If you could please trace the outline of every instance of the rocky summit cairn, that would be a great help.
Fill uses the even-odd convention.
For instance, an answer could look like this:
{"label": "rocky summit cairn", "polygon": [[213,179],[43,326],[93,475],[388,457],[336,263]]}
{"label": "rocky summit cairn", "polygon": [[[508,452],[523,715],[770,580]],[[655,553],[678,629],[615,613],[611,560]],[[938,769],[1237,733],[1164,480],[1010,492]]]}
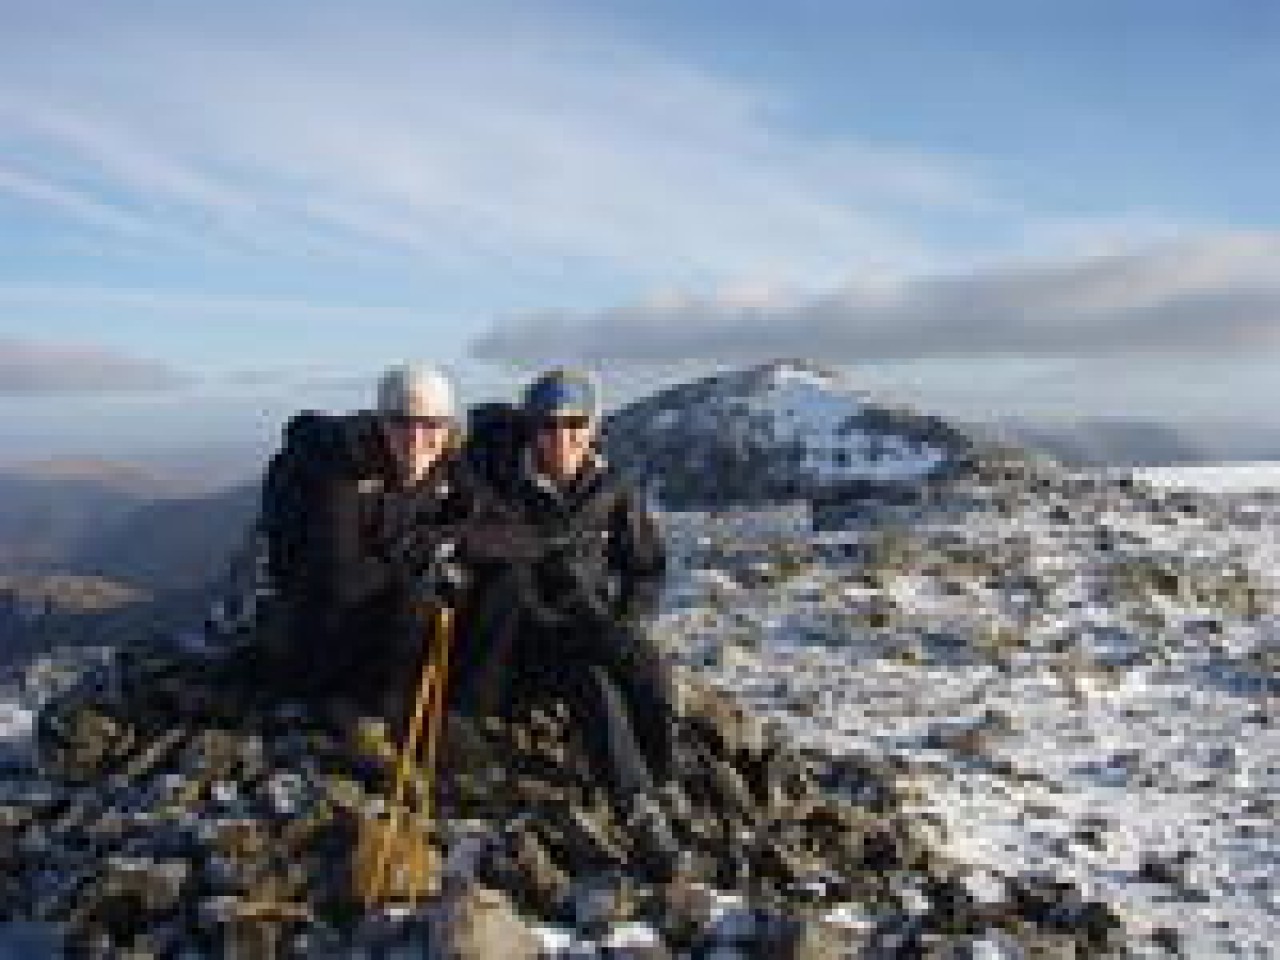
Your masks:
{"label": "rocky summit cairn", "polygon": [[511,722],[450,719],[436,794],[439,815],[424,835],[443,865],[441,888],[425,902],[365,911],[351,893],[352,860],[358,820],[376,813],[390,783],[392,750],[371,725],[361,737],[344,736],[299,704],[280,703],[251,685],[257,674],[251,645],[236,652],[198,655],[153,651],[122,657],[47,704],[38,721],[39,764],[0,785],[0,930],[29,930],[34,923],[59,934],[70,957],[154,957],[430,956],[443,958],[626,957],[1072,957],[1104,955],[1113,943],[1114,916],[1060,883],[992,878],[977,892],[962,866],[943,859],[909,812],[891,767],[792,751],[724,694],[686,686],[679,725],[679,781],[662,797],[679,850],[674,876],[652,868],[649,833],[620,819],[586,760],[563,707],[555,704]]}

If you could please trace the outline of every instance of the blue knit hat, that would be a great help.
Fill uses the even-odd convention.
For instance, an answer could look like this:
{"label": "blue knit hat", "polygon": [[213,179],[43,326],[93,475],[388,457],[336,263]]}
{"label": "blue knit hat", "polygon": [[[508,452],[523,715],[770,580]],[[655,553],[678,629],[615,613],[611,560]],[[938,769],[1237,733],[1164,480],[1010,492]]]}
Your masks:
{"label": "blue knit hat", "polygon": [[594,421],[599,418],[600,410],[599,388],[594,377],[589,372],[558,368],[550,371],[540,376],[527,386],[524,392],[522,405],[526,414],[535,419],[543,419],[562,416],[585,416]]}

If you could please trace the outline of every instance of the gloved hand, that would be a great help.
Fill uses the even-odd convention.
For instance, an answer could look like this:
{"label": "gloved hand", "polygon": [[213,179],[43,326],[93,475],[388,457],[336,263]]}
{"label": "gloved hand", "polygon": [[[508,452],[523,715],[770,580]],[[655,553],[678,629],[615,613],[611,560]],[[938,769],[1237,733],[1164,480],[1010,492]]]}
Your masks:
{"label": "gloved hand", "polygon": [[424,528],[416,528],[385,544],[383,553],[387,560],[407,576],[411,576],[429,563],[437,545],[437,536],[435,532]]}
{"label": "gloved hand", "polygon": [[462,603],[468,584],[464,571],[455,565],[449,564],[442,564],[431,567],[406,581],[405,590],[419,603],[435,604],[456,608]]}

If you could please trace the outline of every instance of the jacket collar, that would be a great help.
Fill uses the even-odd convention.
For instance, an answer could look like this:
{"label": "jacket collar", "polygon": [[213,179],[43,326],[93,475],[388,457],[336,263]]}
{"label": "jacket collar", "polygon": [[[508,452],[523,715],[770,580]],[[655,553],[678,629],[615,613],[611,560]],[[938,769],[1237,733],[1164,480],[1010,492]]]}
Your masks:
{"label": "jacket collar", "polygon": [[607,468],[607,461],[603,456],[594,451],[589,452],[578,473],[568,484],[560,485],[537,469],[532,448],[526,445],[522,450],[520,459],[522,476],[527,485],[537,492],[562,507],[568,506],[581,497],[584,492],[591,489]]}

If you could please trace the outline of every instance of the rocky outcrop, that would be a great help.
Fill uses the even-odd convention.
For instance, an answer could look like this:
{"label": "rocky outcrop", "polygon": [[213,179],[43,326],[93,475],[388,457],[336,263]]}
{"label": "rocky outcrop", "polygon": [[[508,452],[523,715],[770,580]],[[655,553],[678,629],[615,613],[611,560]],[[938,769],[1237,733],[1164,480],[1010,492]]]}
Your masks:
{"label": "rocky outcrop", "polygon": [[652,837],[603,793],[564,710],[553,704],[512,722],[450,720],[436,792],[439,820],[416,827],[444,865],[440,889],[418,908],[364,912],[350,885],[357,834],[387,791],[393,749],[376,723],[353,737],[304,706],[278,703],[261,685],[260,667],[249,648],[210,659],[155,653],[133,656],[109,675],[91,677],[44,709],[39,724],[42,770],[4,785],[0,807],[0,920],[62,923],[81,955],[215,955],[233,948],[254,956],[309,956],[389,945],[428,948],[440,957],[673,956],[835,957],[855,947],[883,957],[997,936],[1026,944],[1040,937],[1067,939],[1089,956],[1107,947],[1107,910],[1078,898],[1070,916],[1046,903],[1050,894],[1009,884],[1000,897],[977,899],[962,884],[962,866],[945,861],[909,813],[891,767],[794,751],[756,724],[727,696],[698,688],[684,691],[688,709],[678,722],[680,776],[657,800],[679,849],[675,861],[655,861]]}

